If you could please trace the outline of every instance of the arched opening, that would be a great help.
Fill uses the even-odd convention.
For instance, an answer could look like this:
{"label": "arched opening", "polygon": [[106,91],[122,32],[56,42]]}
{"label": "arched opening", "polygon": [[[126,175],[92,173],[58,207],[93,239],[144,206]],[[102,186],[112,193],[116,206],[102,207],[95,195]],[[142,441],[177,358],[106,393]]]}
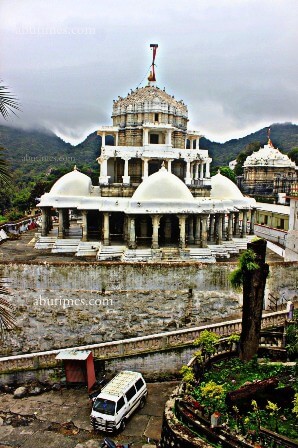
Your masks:
{"label": "arched opening", "polygon": [[155,173],[156,172],[158,172],[161,167],[162,163],[162,160],[155,159],[151,159],[148,163],[148,172],[149,176]]}
{"label": "arched opening", "polygon": [[137,184],[141,183],[142,179],[142,161],[141,159],[133,158],[129,160],[128,165],[128,173],[130,177],[130,182],[131,184],[135,183]]}
{"label": "arched opening", "polygon": [[179,220],[177,216],[173,215],[167,215],[162,217],[160,221],[159,234],[159,244],[162,246],[172,246],[177,247],[179,244],[180,231],[179,224]]}
{"label": "arched opening", "polygon": [[186,162],[182,160],[174,160],[172,163],[172,173],[177,176],[180,180],[184,181],[185,175],[185,170]]}

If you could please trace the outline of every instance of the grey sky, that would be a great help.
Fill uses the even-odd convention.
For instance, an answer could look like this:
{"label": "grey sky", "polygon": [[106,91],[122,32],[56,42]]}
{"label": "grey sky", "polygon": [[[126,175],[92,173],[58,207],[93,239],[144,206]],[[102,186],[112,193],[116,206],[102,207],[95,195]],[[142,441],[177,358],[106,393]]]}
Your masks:
{"label": "grey sky", "polygon": [[275,122],[293,121],[298,124],[298,64],[297,60],[298,28],[297,24],[298,0],[124,0],[50,0],[0,0],[1,27],[0,32],[0,49],[1,77],[21,100],[23,111],[19,119],[10,120],[16,126],[44,126],[56,132],[67,141],[78,142],[101,124],[111,124],[112,99],[126,94],[143,80],[151,61],[150,43],[158,43],[157,66],[157,84],[188,105],[190,122],[189,127],[200,130],[208,138],[218,141],[239,137]]}

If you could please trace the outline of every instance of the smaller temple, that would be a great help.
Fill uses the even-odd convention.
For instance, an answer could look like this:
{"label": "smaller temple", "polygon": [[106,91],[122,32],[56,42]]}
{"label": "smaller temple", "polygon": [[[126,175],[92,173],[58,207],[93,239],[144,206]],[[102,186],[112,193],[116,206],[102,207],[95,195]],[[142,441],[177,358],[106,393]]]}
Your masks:
{"label": "smaller temple", "polygon": [[268,143],[263,147],[249,156],[244,163],[244,173],[241,185],[241,190],[247,195],[270,198],[277,202],[279,194],[290,195],[293,189],[297,188],[298,178],[298,169],[293,161],[285,154],[281,153],[279,149],[275,148],[269,136],[268,137]]}

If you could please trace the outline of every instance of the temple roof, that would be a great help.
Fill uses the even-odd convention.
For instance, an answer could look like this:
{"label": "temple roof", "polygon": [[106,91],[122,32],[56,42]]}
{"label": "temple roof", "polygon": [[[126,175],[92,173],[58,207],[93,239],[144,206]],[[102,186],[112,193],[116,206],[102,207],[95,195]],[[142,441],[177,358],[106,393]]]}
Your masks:
{"label": "temple roof", "polygon": [[261,148],[257,151],[247,157],[246,161],[244,163],[244,167],[255,166],[255,165],[260,166],[267,166],[288,167],[295,167],[295,163],[289,159],[289,158],[286,154],[282,154],[279,149],[274,147],[270,139],[269,138],[268,144]]}
{"label": "temple roof", "polygon": [[92,185],[91,178],[77,170],[75,166],[74,170],[68,173],[63,176],[55,183],[51,189],[49,194],[52,196],[88,196],[90,193]]}

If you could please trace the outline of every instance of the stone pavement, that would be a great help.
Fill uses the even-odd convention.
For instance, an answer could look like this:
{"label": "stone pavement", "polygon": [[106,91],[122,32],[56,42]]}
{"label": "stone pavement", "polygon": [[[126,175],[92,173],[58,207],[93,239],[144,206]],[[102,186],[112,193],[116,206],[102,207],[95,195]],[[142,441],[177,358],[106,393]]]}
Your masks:
{"label": "stone pavement", "polygon": [[[90,415],[91,407],[86,389],[69,389],[60,391],[50,391],[37,396],[32,396],[21,399],[14,399],[11,394],[0,393],[0,447],[41,448],[47,447],[56,448],[99,448],[104,435],[103,433],[94,433],[90,424]],[[123,433],[107,436],[120,443],[134,442],[133,448],[140,448],[146,444],[148,438],[158,440],[160,436],[164,405],[178,382],[164,382],[162,383],[148,383],[148,397],[145,407],[141,410],[137,410],[129,420]]]}

